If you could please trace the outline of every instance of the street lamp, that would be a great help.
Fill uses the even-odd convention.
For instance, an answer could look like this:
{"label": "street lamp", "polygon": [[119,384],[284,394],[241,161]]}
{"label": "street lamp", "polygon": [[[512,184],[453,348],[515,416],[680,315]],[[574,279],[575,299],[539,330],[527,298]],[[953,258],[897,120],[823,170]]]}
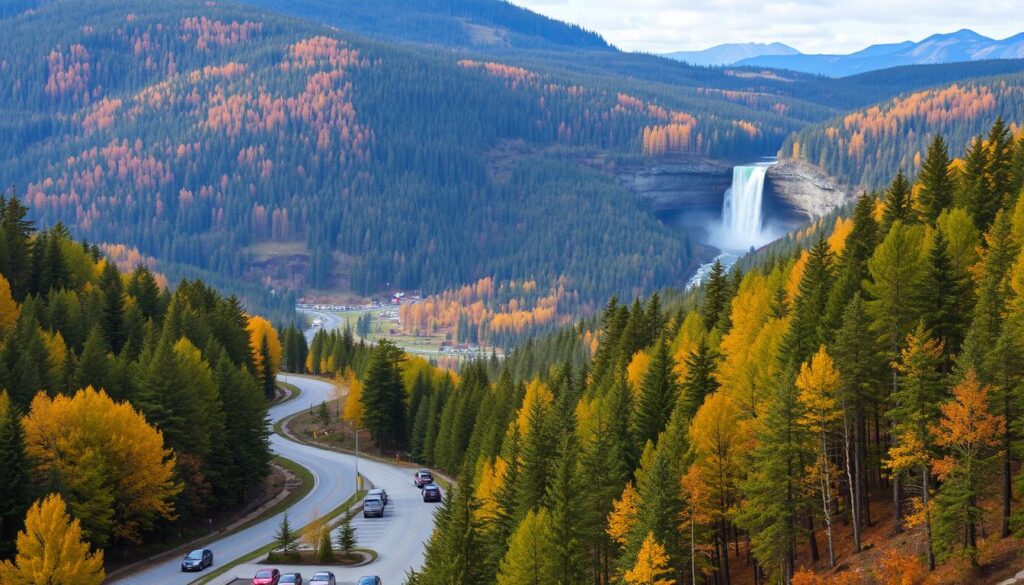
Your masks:
{"label": "street lamp", "polygon": [[361,485],[359,471],[359,433],[367,429],[358,429],[358,427],[355,431],[355,471],[356,493],[360,490]]}

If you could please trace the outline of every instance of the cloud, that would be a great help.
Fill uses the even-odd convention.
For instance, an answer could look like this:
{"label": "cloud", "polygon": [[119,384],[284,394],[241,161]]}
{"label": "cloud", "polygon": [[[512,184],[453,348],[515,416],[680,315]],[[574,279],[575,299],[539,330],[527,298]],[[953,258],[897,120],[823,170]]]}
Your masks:
{"label": "cloud", "polygon": [[904,0],[900,2],[889,0],[629,0],[511,0],[517,4],[558,19],[578,24],[602,34],[609,41],[625,50],[660,52],[701,49],[725,42],[785,42],[805,52],[843,53],[858,50],[870,44],[918,40],[935,33],[971,28],[984,35],[1002,38],[1021,32],[1021,22],[1011,16],[1019,13],[1019,0]]}

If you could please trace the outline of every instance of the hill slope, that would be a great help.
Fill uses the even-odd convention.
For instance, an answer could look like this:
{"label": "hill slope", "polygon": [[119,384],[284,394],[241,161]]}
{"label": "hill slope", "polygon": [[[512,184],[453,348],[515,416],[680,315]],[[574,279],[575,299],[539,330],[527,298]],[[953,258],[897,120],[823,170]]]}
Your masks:
{"label": "hill slope", "polygon": [[869,108],[861,109],[802,130],[786,141],[780,155],[802,158],[820,166],[830,174],[854,186],[874,188],[884,185],[900,169],[915,175],[935,133],[943,133],[954,157],[962,154],[973,137],[988,129],[998,116],[1010,122],[1024,119],[1024,75],[1017,74],[952,84],[936,89],[907,93]]}

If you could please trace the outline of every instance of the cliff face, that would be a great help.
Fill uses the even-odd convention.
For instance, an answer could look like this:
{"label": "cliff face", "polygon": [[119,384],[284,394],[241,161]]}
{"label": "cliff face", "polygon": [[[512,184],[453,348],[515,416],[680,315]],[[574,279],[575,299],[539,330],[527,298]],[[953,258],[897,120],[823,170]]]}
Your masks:
{"label": "cliff face", "polygon": [[852,195],[848,189],[834,180],[821,169],[804,161],[787,160],[772,165],[767,172],[766,191],[766,195],[780,206],[789,208],[794,212],[803,215],[805,219],[815,219],[824,215],[849,201]]}
{"label": "cliff face", "polygon": [[659,215],[680,218],[694,214],[700,215],[721,214],[723,193],[732,183],[732,165],[724,162],[693,158],[683,158],[674,160],[660,160],[646,164],[619,169],[616,174],[623,183],[636,193],[650,202],[653,210]]}

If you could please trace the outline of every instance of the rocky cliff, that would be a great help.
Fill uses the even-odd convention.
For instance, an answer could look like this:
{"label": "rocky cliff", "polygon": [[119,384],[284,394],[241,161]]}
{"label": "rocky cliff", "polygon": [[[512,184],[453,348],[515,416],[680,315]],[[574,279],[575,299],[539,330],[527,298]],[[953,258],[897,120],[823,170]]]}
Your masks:
{"label": "rocky cliff", "polygon": [[806,162],[786,159],[770,167],[767,172],[766,189],[766,196],[781,205],[790,207],[793,211],[801,214],[807,219],[818,218],[849,201],[852,195],[848,189],[833,179],[821,169]]}

